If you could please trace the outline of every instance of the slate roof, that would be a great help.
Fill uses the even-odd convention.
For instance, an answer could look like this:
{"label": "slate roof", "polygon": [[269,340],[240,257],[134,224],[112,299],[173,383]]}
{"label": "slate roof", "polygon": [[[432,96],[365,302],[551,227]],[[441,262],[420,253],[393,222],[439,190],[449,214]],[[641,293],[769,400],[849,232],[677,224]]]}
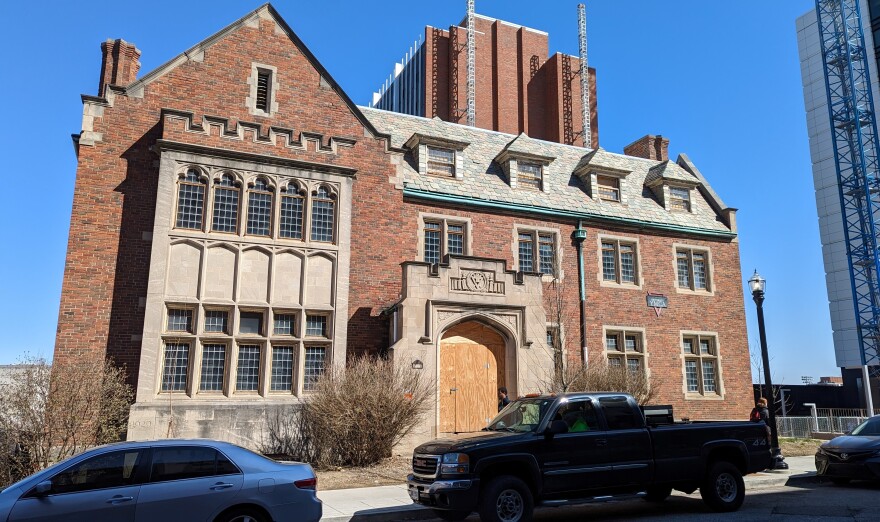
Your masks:
{"label": "slate roof", "polygon": [[645,180],[645,183],[649,185],[658,180],[679,181],[694,185],[701,183],[699,179],[676,163],[667,160],[650,168]]}
{"label": "slate roof", "polygon": [[[516,205],[526,205],[586,214],[599,218],[604,217],[699,229],[730,234],[730,230],[721,220],[708,199],[715,196],[702,177],[695,176],[674,162],[661,162],[612,153],[600,148],[593,150],[446,122],[436,118],[430,119],[363,107],[359,108],[380,133],[390,135],[391,146],[399,148],[415,133],[470,143],[464,153],[463,179],[444,178],[420,174],[410,153],[401,165],[407,189]],[[513,141],[518,149],[527,144],[530,154],[555,158],[545,175],[546,192],[510,187],[502,168],[493,159]],[[591,198],[583,181],[573,172],[580,167],[589,170],[589,166],[604,167],[629,172],[623,182],[627,203],[621,204]],[[669,176],[675,179],[686,179],[701,188],[692,197],[692,212],[667,212],[645,183],[653,168],[655,176]],[[725,208],[720,201],[714,201],[715,208]]]}

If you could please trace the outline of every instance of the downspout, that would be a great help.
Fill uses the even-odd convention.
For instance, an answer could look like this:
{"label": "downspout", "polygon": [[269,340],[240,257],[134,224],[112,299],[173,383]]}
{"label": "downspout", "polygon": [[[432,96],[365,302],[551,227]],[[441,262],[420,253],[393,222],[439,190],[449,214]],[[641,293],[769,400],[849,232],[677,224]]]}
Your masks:
{"label": "downspout", "polygon": [[585,281],[583,251],[583,243],[587,236],[586,230],[582,228],[582,221],[578,220],[577,227],[572,233],[571,237],[574,242],[577,253],[578,261],[579,294],[580,298],[580,342],[584,366],[588,365],[588,357],[586,337],[586,300]]}

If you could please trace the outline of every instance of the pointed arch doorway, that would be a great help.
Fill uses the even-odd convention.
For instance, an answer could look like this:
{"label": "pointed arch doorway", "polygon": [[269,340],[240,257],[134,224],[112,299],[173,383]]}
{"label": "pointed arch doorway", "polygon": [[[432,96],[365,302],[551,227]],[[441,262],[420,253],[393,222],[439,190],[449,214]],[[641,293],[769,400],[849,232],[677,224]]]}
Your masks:
{"label": "pointed arch doorway", "polygon": [[470,320],[458,324],[447,330],[441,338],[439,350],[439,408],[440,418],[439,431],[449,433],[475,432],[481,430],[497,412],[497,388],[505,385],[505,357],[506,345],[505,338],[493,328],[477,320]]}

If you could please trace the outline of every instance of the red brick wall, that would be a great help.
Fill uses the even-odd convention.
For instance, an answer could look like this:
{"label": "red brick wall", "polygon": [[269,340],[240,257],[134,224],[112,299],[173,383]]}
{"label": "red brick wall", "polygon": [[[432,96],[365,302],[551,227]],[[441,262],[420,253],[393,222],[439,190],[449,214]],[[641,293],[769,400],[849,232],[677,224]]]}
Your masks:
{"label": "red brick wall", "polygon": [[[187,61],[145,87],[143,99],[116,95],[113,107],[106,107],[103,118],[96,119],[94,131],[103,134],[103,140],[92,146],[80,145],[54,360],[61,364],[82,357],[111,357],[127,367],[131,383],[137,378],[144,310],[138,302],[146,296],[151,244],[143,235],[153,231],[158,156],[149,149],[164,132],[159,110],[169,108],[193,112],[198,123],[204,114],[257,123],[291,129],[358,139],[354,148],[340,148],[337,156],[282,147],[220,138],[214,128],[211,136],[183,132],[171,124],[164,131],[173,139],[207,146],[352,167],[358,170],[354,191],[353,241],[375,232],[376,221],[387,227],[396,222],[397,198],[387,197],[392,189],[387,179],[395,174],[382,140],[365,137],[364,127],[334,90],[321,86],[320,76],[299,48],[269,20],[260,20],[259,27],[241,26],[205,50],[203,61]],[[390,296],[399,292],[399,260],[404,256],[390,247],[372,252],[357,250],[352,253],[350,310],[354,335],[352,347],[369,332],[370,340],[362,342],[367,349],[387,345],[375,332],[385,332],[379,320],[365,315],[380,302],[360,287],[391,287]],[[279,112],[271,117],[250,116],[245,103],[252,61],[276,66],[280,88],[276,93]]]}
{"label": "red brick wall", "polygon": [[[697,240],[666,235],[599,228],[589,225],[583,249],[587,298],[587,343],[590,362],[600,361],[605,357],[602,325],[644,328],[651,382],[659,391],[654,404],[672,404],[677,417],[700,419],[745,418],[752,407],[751,372],[746,330],[738,247],[735,242]],[[472,219],[472,256],[506,259],[509,268],[513,266],[513,227],[517,225],[558,228],[563,250],[561,265],[564,275],[563,289],[568,303],[564,310],[567,319],[564,323],[566,350],[571,360],[580,360],[579,286],[576,250],[570,238],[575,226],[571,223],[509,215],[407,202],[403,214],[410,259],[416,259],[417,240],[415,231],[420,211]],[[721,375],[726,393],[723,400],[685,399],[681,351],[681,330],[716,332],[721,359]],[[601,234],[609,234],[638,240],[643,285],[641,290],[600,287],[599,282],[599,250],[597,237]],[[673,243],[681,243],[710,249],[714,271],[712,275],[714,296],[677,294]],[[669,300],[669,307],[658,317],[645,301],[646,292],[665,294]]]}

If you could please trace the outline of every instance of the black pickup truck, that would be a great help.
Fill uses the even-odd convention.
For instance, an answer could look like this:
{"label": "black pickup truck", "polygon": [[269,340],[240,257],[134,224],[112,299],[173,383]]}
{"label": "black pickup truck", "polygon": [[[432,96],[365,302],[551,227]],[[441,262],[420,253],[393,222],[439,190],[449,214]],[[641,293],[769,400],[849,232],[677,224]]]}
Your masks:
{"label": "black pickup truck", "polygon": [[435,509],[437,516],[445,520],[460,520],[477,510],[482,521],[531,521],[534,505],[555,506],[592,501],[599,497],[643,493],[647,501],[663,501],[675,489],[689,494],[699,488],[703,500],[715,511],[736,511],[745,499],[743,475],[768,468],[771,458],[764,424],[747,422],[693,422],[647,426],[644,415],[632,397],[621,393],[572,393],[555,396],[526,397],[509,403],[481,434],[455,440],[436,440],[415,448],[412,474],[408,476],[408,490],[412,501]]}

